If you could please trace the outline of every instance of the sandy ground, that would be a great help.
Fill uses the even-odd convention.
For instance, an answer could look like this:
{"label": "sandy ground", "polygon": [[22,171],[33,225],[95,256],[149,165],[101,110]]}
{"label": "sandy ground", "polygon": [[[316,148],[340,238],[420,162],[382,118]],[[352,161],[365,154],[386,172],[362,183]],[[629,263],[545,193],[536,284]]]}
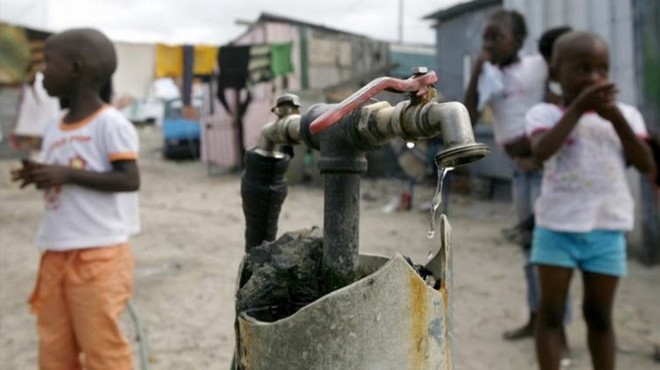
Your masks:
{"label": "sandy ground", "polygon": [[[156,129],[146,128],[140,131],[143,149],[140,165],[142,173],[141,203],[142,233],[132,240],[137,263],[133,304],[146,335],[143,348],[134,340],[135,368],[140,369],[140,347],[148,352],[150,370],[211,369],[229,369],[233,348],[233,334],[235,278],[244,247],[239,175],[208,175],[205,167],[198,162],[176,163],[162,160],[158,154],[160,140]],[[455,366],[457,370],[509,369],[534,369],[536,364],[532,340],[508,343],[501,339],[501,332],[526,320],[521,249],[500,238],[500,229],[513,225],[512,212],[508,203],[479,201],[470,197],[452,196],[448,217],[454,232]],[[36,190],[20,190],[9,182],[8,170],[18,161],[0,161],[0,370],[36,369],[36,349],[35,318],[29,314],[26,300],[32,289],[39,257],[33,239],[42,211],[41,197]],[[648,268],[631,259],[629,276],[622,281],[617,298],[615,315],[618,338],[618,369],[659,369],[651,360],[652,345],[660,342],[660,267]],[[424,262],[431,243],[426,237],[430,214],[419,210],[385,213],[382,209],[399,190],[396,181],[364,180],[361,191],[370,195],[361,201],[361,251],[390,256],[397,251],[419,263]],[[322,226],[322,188],[292,185],[280,216],[279,233],[315,225]],[[579,311],[581,286],[579,276],[572,286],[576,316],[567,329],[572,350],[571,370],[591,369],[582,317]],[[431,199],[433,187],[417,187],[414,202],[415,210],[423,202]],[[126,313],[122,319],[128,336],[135,339],[136,325]]]}

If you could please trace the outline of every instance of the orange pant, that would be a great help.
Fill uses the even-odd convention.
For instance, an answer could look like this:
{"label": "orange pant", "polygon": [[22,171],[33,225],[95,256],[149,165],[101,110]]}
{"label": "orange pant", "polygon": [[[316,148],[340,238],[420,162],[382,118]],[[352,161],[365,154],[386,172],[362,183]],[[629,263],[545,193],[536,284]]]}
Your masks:
{"label": "orange pant", "polygon": [[47,251],[42,255],[38,278],[34,291],[29,301],[32,310],[37,316],[39,340],[39,361],[41,370],[132,370],[132,353],[129,343],[120,331],[118,317],[131,296],[133,279],[134,259],[128,242],[118,245],[61,252]]}

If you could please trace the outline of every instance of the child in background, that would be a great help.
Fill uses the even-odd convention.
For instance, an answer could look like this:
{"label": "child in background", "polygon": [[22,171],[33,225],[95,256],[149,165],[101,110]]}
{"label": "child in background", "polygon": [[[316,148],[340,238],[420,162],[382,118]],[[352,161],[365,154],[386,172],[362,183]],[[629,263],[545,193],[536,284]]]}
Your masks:
{"label": "child in background", "polygon": [[613,302],[619,278],[626,274],[626,257],[625,232],[633,228],[634,203],[626,179],[626,167],[629,163],[642,172],[650,172],[654,165],[650,150],[643,140],[647,135],[642,116],[636,108],[616,101],[617,86],[608,80],[609,64],[608,45],[599,37],[589,32],[570,32],[560,37],[555,46],[550,72],[552,78],[560,83],[563,95],[563,104],[539,103],[526,114],[526,130],[531,139],[534,156],[544,163],[542,190],[535,207],[536,221],[531,259],[538,267],[541,296],[536,333],[536,346],[540,369],[559,369],[561,345],[560,331],[563,323],[566,296],[574,269],[581,269],[584,286],[583,311],[588,330],[588,342],[594,370],[614,369],[616,348],[612,317]]}
{"label": "child in background", "polygon": [[[552,59],[552,52],[555,41],[562,35],[572,30],[570,26],[561,26],[549,29],[544,32],[539,39],[538,46],[539,52],[543,57],[548,67],[549,67]],[[547,79],[545,97],[544,101],[557,104],[561,104],[561,88],[558,83],[550,78]]]}
{"label": "child in background", "polygon": [[54,35],[47,40],[45,50],[44,86],[48,94],[66,102],[68,109],[61,120],[50,122],[43,137],[42,147],[43,163],[24,159],[22,169],[12,170],[12,180],[22,182],[21,187],[33,184],[44,191],[45,213],[37,238],[38,247],[43,251],[35,289],[30,299],[31,309],[37,315],[40,369],[128,370],[133,368],[131,348],[119,327],[118,317],[131,295],[134,261],[127,238],[139,230],[137,196],[139,173],[137,164],[138,138],[133,125],[103,99],[117,64],[115,50],[110,40],[100,32],[90,29],[73,29]]}
{"label": "child in background", "polygon": [[[512,197],[517,218],[516,224],[521,225],[532,216],[533,203],[539,193],[542,175],[541,165],[532,158],[530,145],[525,134],[525,114],[527,110],[544,99],[548,68],[541,55],[527,56],[520,57],[519,53],[527,36],[527,27],[523,16],[515,10],[498,10],[489,17],[483,32],[483,49],[476,60],[466,92],[464,102],[473,123],[477,123],[478,115],[486,104],[490,104],[495,120],[493,127],[495,139],[498,145],[502,146],[513,162]],[[524,267],[529,311],[529,319],[525,324],[518,328],[504,332],[503,336],[507,341],[533,337],[538,300],[537,283],[533,267],[527,259],[531,244],[529,240],[521,241],[525,255]]]}

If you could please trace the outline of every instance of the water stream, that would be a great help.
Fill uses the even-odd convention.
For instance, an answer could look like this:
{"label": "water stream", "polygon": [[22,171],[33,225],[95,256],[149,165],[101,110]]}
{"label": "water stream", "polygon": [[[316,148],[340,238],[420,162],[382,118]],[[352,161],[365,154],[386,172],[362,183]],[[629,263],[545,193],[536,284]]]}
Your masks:
{"label": "water stream", "polygon": [[[443,201],[443,187],[444,179],[448,172],[454,169],[453,167],[448,167],[444,168],[438,167],[437,174],[437,184],[435,192],[431,202],[431,206],[430,210],[431,216],[429,228],[427,232],[427,238],[432,240],[435,236],[437,227],[436,224],[436,216],[437,210]],[[433,258],[434,252],[433,248],[429,248],[429,251],[427,257],[429,259]]]}

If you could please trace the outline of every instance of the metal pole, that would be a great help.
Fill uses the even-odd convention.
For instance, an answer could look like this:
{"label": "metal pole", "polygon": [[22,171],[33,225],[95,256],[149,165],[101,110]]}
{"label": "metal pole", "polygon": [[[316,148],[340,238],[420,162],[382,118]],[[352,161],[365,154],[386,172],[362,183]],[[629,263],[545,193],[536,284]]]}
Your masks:
{"label": "metal pole", "polygon": [[322,267],[324,290],[330,292],[345,286],[355,281],[358,265],[359,237],[359,210],[360,178],[367,168],[367,161],[364,152],[351,143],[347,133],[354,127],[355,116],[351,115],[345,118],[348,124],[340,124],[332,126],[320,134],[320,157],[318,165],[325,182],[324,191],[324,238]]}
{"label": "metal pole", "polygon": [[403,4],[403,0],[399,0],[399,12],[398,16],[399,20],[398,31],[399,31],[398,36],[398,40],[401,45],[403,42],[403,15],[404,9]]}
{"label": "metal pole", "polygon": [[322,262],[324,277],[323,282],[327,291],[334,291],[355,281],[358,265],[359,241],[359,216],[360,172],[343,172],[339,173],[324,173],[325,184],[324,209],[324,235],[323,258]]}

